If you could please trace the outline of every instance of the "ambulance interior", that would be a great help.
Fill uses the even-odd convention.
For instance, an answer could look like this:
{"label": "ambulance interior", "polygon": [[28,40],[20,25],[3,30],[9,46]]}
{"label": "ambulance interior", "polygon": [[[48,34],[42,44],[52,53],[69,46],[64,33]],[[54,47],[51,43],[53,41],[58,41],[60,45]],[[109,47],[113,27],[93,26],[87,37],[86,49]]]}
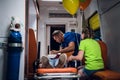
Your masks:
{"label": "ambulance interior", "polygon": [[[11,22],[11,18],[12,16],[16,18],[16,16],[20,18],[21,27],[20,32],[22,36],[23,49],[20,55],[19,69],[18,76],[18,80],[31,80],[36,79],[34,74],[33,65],[34,61],[38,58],[40,59],[43,56],[48,55],[50,50],[54,49],[58,50],[60,45],[53,40],[52,39],[52,32],[55,30],[60,30],[64,32],[71,32],[80,33],[81,35],[82,29],[82,28],[86,26],[86,25],[91,27],[95,33],[97,38],[99,38],[106,44],[107,48],[107,65],[110,70],[115,72],[119,73],[116,75],[116,73],[115,73],[114,77],[117,77],[118,77],[120,72],[120,48],[119,50],[120,44],[120,38],[119,33],[120,27],[120,9],[120,1],[118,0],[79,0],[77,1],[81,1],[85,2],[90,1],[86,7],[85,6],[80,7],[80,4],[75,11],[74,9],[76,8],[71,9],[70,3],[65,3],[70,7],[71,11],[69,13],[69,11],[64,5],[63,7],[63,2],[64,0],[53,1],[49,0],[16,0],[6,1],[2,0],[1,2],[0,0],[0,10],[2,10],[0,13],[1,13],[0,18],[0,26],[2,27],[0,31],[0,72],[0,80],[4,80],[6,79],[7,71],[7,57],[6,57],[8,54],[6,46],[8,37],[8,33],[5,33],[9,31],[9,26]],[[67,0],[70,1],[75,1],[73,0]],[[106,77],[110,77],[110,75]],[[71,80],[73,79],[69,79],[67,80]],[[13,66],[17,64],[12,65]],[[43,80],[42,77],[41,80]],[[111,75],[112,77],[112,72]],[[120,79],[115,79],[118,80]]]}

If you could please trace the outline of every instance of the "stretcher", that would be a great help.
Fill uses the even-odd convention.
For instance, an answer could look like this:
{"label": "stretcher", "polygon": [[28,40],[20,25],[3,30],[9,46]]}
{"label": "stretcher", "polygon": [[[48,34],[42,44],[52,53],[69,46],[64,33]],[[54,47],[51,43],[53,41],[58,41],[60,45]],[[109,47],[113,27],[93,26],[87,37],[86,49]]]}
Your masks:
{"label": "stretcher", "polygon": [[75,68],[70,67],[66,68],[51,68],[53,69],[49,68],[45,69],[46,68],[37,69],[37,72],[34,77],[36,77],[34,78],[38,80],[39,78],[39,80],[48,79],[46,80],[50,79],[54,80],[52,79],[74,79],[75,78],[79,80],[80,75],[77,74],[77,69]]}
{"label": "stretcher", "polygon": [[[80,75],[77,74],[77,68],[69,67],[66,67],[62,68],[38,68],[35,75],[35,79],[39,80],[38,79],[44,80],[42,79],[53,79],[51,80],[56,79],[71,79],[76,78],[77,79],[78,78],[79,80]],[[55,55],[57,54],[52,54],[47,56],[50,58],[55,58],[59,55],[61,54]],[[68,55],[67,56],[68,58]]]}
{"label": "stretcher", "polygon": [[[39,78],[39,80],[42,79],[40,80],[47,79],[47,80],[52,79],[53,80],[53,79],[57,80],[55,79],[70,79],[68,80],[75,78],[77,79],[78,77],[78,80],[79,80],[80,75],[77,74],[77,68],[69,67],[65,67],[63,68],[38,68],[36,71],[36,75],[35,73],[34,78],[38,80]],[[61,54],[52,54],[47,56],[47,57],[51,58],[55,58],[59,56]],[[68,58],[68,55],[67,56]]]}

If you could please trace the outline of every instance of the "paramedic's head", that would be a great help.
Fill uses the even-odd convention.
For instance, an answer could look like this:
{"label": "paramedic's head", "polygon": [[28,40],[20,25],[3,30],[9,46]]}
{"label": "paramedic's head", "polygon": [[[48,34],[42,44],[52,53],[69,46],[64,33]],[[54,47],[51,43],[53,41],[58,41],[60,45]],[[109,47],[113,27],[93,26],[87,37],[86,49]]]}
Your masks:
{"label": "paramedic's head", "polygon": [[82,36],[81,34],[82,39],[91,38],[93,37],[92,30],[86,27],[82,29]]}
{"label": "paramedic's head", "polygon": [[53,39],[57,42],[59,43],[63,42],[64,38],[63,37],[63,32],[59,30],[55,30],[52,34]]}

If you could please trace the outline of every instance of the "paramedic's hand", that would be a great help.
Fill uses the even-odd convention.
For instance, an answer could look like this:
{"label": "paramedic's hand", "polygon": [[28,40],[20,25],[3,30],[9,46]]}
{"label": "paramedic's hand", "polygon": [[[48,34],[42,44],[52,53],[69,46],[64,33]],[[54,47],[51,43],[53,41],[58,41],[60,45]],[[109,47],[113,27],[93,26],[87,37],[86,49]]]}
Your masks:
{"label": "paramedic's hand", "polygon": [[73,56],[71,56],[73,55],[69,56],[67,60],[68,60],[68,62],[73,60]]}
{"label": "paramedic's hand", "polygon": [[50,54],[57,54],[59,52],[56,50],[52,50],[51,49]]}

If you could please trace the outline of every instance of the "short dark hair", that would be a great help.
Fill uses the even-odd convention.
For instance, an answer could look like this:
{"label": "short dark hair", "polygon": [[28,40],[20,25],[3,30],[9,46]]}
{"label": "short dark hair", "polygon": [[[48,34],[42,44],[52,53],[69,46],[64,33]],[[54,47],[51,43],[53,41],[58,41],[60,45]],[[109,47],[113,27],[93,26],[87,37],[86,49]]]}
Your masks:
{"label": "short dark hair", "polygon": [[56,36],[60,34],[61,32],[63,35],[62,31],[58,30],[55,30],[52,34],[52,36]]}

